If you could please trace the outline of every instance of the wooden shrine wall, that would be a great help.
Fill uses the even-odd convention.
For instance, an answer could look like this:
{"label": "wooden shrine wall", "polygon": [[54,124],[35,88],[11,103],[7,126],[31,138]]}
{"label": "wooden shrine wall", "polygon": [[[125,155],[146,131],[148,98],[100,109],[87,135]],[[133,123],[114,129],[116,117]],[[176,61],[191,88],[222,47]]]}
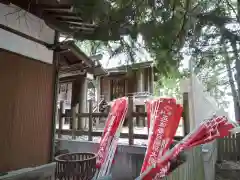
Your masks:
{"label": "wooden shrine wall", "polygon": [[0,49],[0,58],[1,56],[0,65],[0,115],[0,172],[8,171],[48,163],[50,159],[51,145],[53,102],[53,68],[51,64],[48,64],[6,51]]}

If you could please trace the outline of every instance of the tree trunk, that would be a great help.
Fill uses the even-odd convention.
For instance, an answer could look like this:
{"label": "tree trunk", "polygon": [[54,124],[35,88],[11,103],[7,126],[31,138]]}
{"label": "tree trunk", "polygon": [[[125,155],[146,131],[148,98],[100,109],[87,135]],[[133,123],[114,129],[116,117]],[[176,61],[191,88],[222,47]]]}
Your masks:
{"label": "tree trunk", "polygon": [[234,105],[235,119],[238,120],[239,120],[239,110],[238,99],[238,95],[234,82],[234,80],[232,72],[231,64],[228,54],[226,50],[226,46],[224,46],[224,55],[225,63],[228,75],[229,82],[231,89],[233,100]]}

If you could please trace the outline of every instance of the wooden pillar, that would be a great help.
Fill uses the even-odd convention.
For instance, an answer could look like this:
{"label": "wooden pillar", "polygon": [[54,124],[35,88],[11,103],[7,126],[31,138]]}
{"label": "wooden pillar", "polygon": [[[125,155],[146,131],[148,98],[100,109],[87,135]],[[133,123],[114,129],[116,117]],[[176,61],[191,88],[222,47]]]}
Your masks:
{"label": "wooden pillar", "polygon": [[[97,83],[96,87],[97,85],[96,89],[97,103],[97,107],[100,102],[101,98],[101,81],[100,77],[96,77],[96,85]],[[99,107],[98,107],[97,108],[97,112],[99,112]]]}
{"label": "wooden pillar", "polygon": [[183,120],[184,136],[186,136],[190,131],[190,121],[189,117],[190,119],[189,108],[189,102],[188,93],[186,92],[184,93],[183,94]]}
{"label": "wooden pillar", "polygon": [[[145,117],[139,116],[137,116],[136,119],[136,125],[140,127],[144,127],[145,125]],[[144,105],[137,105],[136,108],[136,112],[143,113],[145,112],[145,108]]]}
{"label": "wooden pillar", "polygon": [[[52,108],[53,106],[52,123],[52,128],[51,141],[51,145],[52,147],[50,153],[51,153],[50,158],[51,162],[52,161],[54,160],[55,148],[55,139],[56,127],[56,123],[58,119],[57,113],[58,111],[57,105],[58,99],[59,81],[59,68],[58,70],[59,64],[59,54],[55,51],[54,50],[53,57],[53,86],[54,88],[53,95]],[[54,44],[58,42],[59,38],[59,32],[55,31],[54,42]]]}
{"label": "wooden pillar", "polygon": [[108,94],[106,94],[106,99],[107,101],[111,101],[111,100],[112,96],[111,98],[112,94],[111,91],[112,93],[111,87],[112,89],[111,84],[111,79],[107,79],[107,85],[108,89],[107,90]]}
{"label": "wooden pillar", "polygon": [[154,67],[151,67],[149,70],[149,84],[150,82],[149,89],[150,87],[149,92],[153,94],[154,89],[153,91],[154,87]]}
{"label": "wooden pillar", "polygon": [[143,92],[144,90],[144,69],[139,69],[138,73],[139,77],[138,75],[138,80],[137,85],[138,83],[137,92]]}
{"label": "wooden pillar", "polygon": [[[136,73],[137,72],[133,71],[131,72],[127,75],[127,81],[126,79],[127,85],[126,87],[127,93],[128,96],[132,98],[132,100],[133,101],[133,97],[131,97],[134,94],[132,93],[137,91],[137,85],[136,80],[137,82]],[[127,116],[126,119],[125,118],[123,126],[127,126],[128,124],[129,119]],[[134,108],[134,103],[132,102],[132,105],[133,103],[132,112]]]}
{"label": "wooden pillar", "polygon": [[140,88],[141,86],[140,92],[144,92],[145,90],[145,86],[144,88],[145,82],[145,77],[144,79],[145,73],[145,69],[141,69],[140,78],[141,76],[140,83],[141,81],[141,85]]}
{"label": "wooden pillar", "polygon": [[125,79],[125,96],[128,96],[128,81],[129,80]]}
{"label": "wooden pillar", "polygon": [[[146,123],[145,118],[144,116],[140,116],[141,118],[140,123],[141,121],[141,126],[144,127],[146,127]],[[143,113],[145,112],[145,105],[142,105],[140,109],[140,112]]]}
{"label": "wooden pillar", "polygon": [[[137,127],[140,126],[140,117],[138,115],[136,118],[136,125]],[[140,107],[141,106],[137,105],[135,107],[136,110],[134,111],[138,113],[139,111],[140,113]]]}
{"label": "wooden pillar", "polygon": [[[77,129],[79,130],[83,130],[84,125],[83,127],[82,117],[79,116],[77,117],[78,119]],[[81,114],[82,113],[81,108],[81,96],[79,96],[78,107],[78,112],[77,110],[78,114]],[[80,92],[81,94],[81,89]]]}
{"label": "wooden pillar", "polygon": [[80,74],[72,83],[72,94],[71,103],[71,107],[77,106],[75,105],[78,103],[81,92],[81,89],[82,77]]}
{"label": "wooden pillar", "polygon": [[[81,91],[81,75],[79,75],[72,83],[72,91],[71,106],[71,112],[72,110],[72,109],[76,107],[79,102]],[[70,121],[70,129],[74,128],[73,127],[73,123],[72,125],[73,121],[71,119]]]}
{"label": "wooden pillar", "polygon": [[[238,133],[235,134],[236,138],[235,136],[236,140],[236,144],[237,148],[236,146],[237,152],[239,152],[240,152],[240,134]],[[239,161],[240,159],[240,153],[239,153],[235,156],[238,156],[236,157],[237,159],[235,160]]]}
{"label": "wooden pillar", "polygon": [[92,141],[92,137],[93,123],[92,112],[93,114],[92,107],[92,100],[89,100],[89,117],[88,124],[89,122],[88,127],[88,141]]}
{"label": "wooden pillar", "polygon": [[137,72],[135,71],[130,72],[127,76],[127,88],[128,96],[132,95],[133,93],[138,91],[138,85]]}
{"label": "wooden pillar", "polygon": [[76,139],[76,134],[77,126],[78,122],[77,124],[77,119],[76,112],[77,108],[75,105],[72,109],[72,139]]}
{"label": "wooden pillar", "polygon": [[58,121],[59,124],[58,131],[59,129],[58,134],[58,138],[61,138],[62,136],[61,132],[62,134],[63,125],[63,116],[62,118],[63,114],[63,103],[65,102],[61,101],[60,104],[60,108],[58,113],[58,117],[59,123]]}
{"label": "wooden pillar", "polygon": [[[81,112],[88,112],[88,104],[87,97],[88,85],[88,81],[86,77],[84,77],[82,83],[82,87],[81,98],[82,96],[81,101]],[[83,122],[84,128],[87,128],[88,126],[88,118],[83,118]]]}
{"label": "wooden pillar", "polygon": [[129,102],[128,107],[129,105],[128,110],[128,114],[127,118],[128,116],[128,120],[129,136],[129,145],[133,145],[134,144],[134,140],[133,136],[134,132],[133,127],[133,115],[132,117],[133,111],[133,98],[131,97],[129,97]]}
{"label": "wooden pillar", "polygon": [[148,92],[149,92],[149,68],[144,68],[143,83],[144,87],[143,91]]}
{"label": "wooden pillar", "polygon": [[147,75],[148,77],[148,92],[151,93],[152,93],[152,80],[151,75],[152,77],[151,70],[151,66],[150,68],[149,66]]}
{"label": "wooden pillar", "polygon": [[[75,87],[75,91],[77,91],[75,97],[71,97],[74,98],[78,98],[73,101],[77,103],[74,103],[72,107],[76,107],[78,103],[78,113],[83,113],[87,112],[87,80],[85,76],[83,75],[77,79],[78,82],[74,82],[78,85],[76,89]],[[79,116],[78,120],[77,129],[82,130],[83,130],[86,124],[86,121],[85,123],[86,118],[80,118]]]}
{"label": "wooden pillar", "polygon": [[[94,112],[99,112],[99,104],[101,100],[101,91],[100,93],[101,89],[101,83],[100,85],[101,80],[100,77],[96,77],[96,93],[95,91],[96,99],[96,103],[97,101],[96,107],[96,111]],[[95,120],[95,128],[98,128],[99,126],[99,118],[96,117]],[[89,107],[89,113],[90,111],[90,105]],[[92,111],[94,111],[93,109]]]}

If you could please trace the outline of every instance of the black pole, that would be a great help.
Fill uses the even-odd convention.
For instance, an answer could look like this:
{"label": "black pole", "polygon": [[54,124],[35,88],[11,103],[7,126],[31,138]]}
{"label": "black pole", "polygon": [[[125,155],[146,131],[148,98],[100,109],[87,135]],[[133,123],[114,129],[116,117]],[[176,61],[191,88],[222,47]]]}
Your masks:
{"label": "black pole", "polygon": [[[59,77],[58,62],[59,64],[58,54],[56,50],[54,50],[53,55],[53,97],[52,106],[53,110],[52,117],[52,125],[51,142],[50,158],[50,162],[52,162],[54,160],[55,150],[55,142],[56,124],[56,116],[57,108],[58,92],[59,80],[58,75]],[[55,31],[54,44],[57,44],[58,42],[59,36],[59,32]]]}

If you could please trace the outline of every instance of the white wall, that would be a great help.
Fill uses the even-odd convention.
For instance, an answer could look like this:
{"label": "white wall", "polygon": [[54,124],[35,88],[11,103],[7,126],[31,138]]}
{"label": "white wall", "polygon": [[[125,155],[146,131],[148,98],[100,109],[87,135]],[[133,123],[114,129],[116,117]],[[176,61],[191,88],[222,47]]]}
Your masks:
{"label": "white wall", "polygon": [[181,92],[188,92],[190,113],[190,129],[192,129],[192,130],[197,126],[205,119],[211,118],[213,114],[222,115],[227,116],[227,114],[223,109],[219,109],[218,105],[216,101],[213,97],[211,97],[209,93],[205,91],[205,89],[203,85],[199,79],[194,75],[193,74],[192,79],[193,80],[187,79],[185,80],[180,83],[181,88]]}
{"label": "white wall", "polygon": [[[182,93],[184,92],[188,92],[189,107],[190,117],[190,129],[191,131],[200,124],[203,120],[211,118],[213,114],[227,116],[227,114],[223,109],[219,109],[215,99],[207,92],[205,92],[204,87],[200,80],[194,75],[193,74],[191,79],[187,79],[181,82],[180,84]],[[208,180],[214,180],[215,178],[215,164],[217,157],[217,152],[216,143],[215,141],[210,143],[202,145],[203,156],[205,175],[205,179]]]}
{"label": "white wall", "polygon": [[[44,21],[12,4],[6,5],[0,3],[0,24],[8,27],[40,40],[45,42],[49,44],[53,44],[54,40],[54,30],[50,29],[44,22]],[[22,37],[12,33],[4,30],[0,28],[0,48],[8,50],[28,57],[47,63],[52,64],[53,56],[53,51],[48,49],[44,46],[30,40],[28,40]]]}

